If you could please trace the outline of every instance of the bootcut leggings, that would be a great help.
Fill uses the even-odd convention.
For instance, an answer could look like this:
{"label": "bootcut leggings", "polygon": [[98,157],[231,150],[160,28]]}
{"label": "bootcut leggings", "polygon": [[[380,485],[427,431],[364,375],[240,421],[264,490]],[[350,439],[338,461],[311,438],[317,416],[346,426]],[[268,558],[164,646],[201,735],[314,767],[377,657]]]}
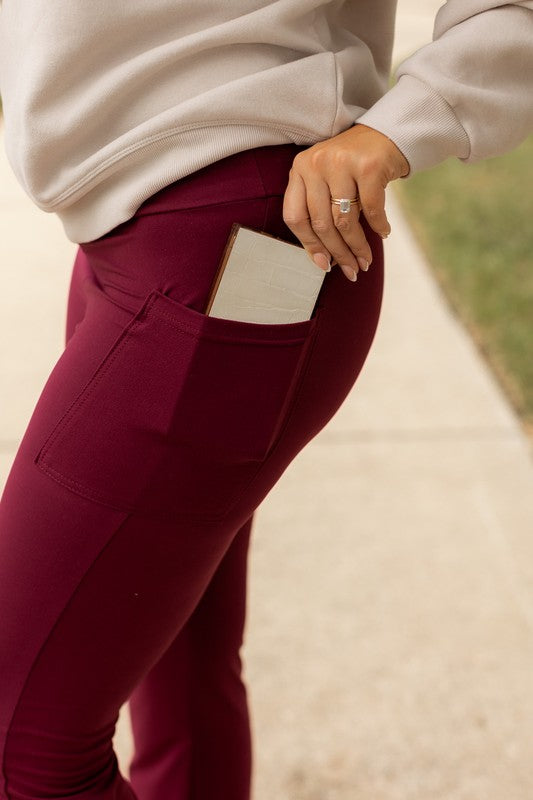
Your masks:
{"label": "bootcut leggings", "polygon": [[[383,275],[381,240],[366,228],[375,259],[370,269],[351,284],[336,266],[326,275],[317,311],[309,321],[286,324],[241,323],[204,315],[209,290],[233,221],[299,243],[282,219],[283,197],[294,155],[305,146],[285,144],[249,149],[224,158],[169,185],[143,203],[132,218],[98,239],[79,246],[72,272],[66,322],[66,346],[42,390],[8,476],[0,507],[0,797],[6,800],[73,798],[88,800],[247,800],[250,792],[251,736],[240,656],[245,616],[247,552],[254,511],[298,452],[325,426],[353,386],[371,345],[379,316]],[[129,780],[121,775],[111,741],[120,708],[129,698],[135,747]]]}

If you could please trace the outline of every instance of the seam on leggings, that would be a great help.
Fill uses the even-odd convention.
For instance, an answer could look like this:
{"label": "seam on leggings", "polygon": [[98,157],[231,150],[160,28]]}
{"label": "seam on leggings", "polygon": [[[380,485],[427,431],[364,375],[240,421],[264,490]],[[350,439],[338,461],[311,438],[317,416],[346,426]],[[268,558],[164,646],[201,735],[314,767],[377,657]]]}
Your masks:
{"label": "seam on leggings", "polygon": [[18,698],[9,721],[6,725],[6,730],[3,750],[1,756],[1,778],[4,784],[5,794],[6,800],[13,800],[8,785],[8,777],[6,771],[6,753],[14,719],[17,712],[29,680],[44,649],[50,638],[84,581],[90,571],[123,526],[131,518],[131,513],[127,513],[125,517],[120,522],[115,530],[82,575],[78,583],[54,622],[47,634],[42,644],[39,648],[32,662],[20,691]]}
{"label": "seam on leggings", "polygon": [[116,503],[102,495],[96,493],[83,483],[67,478],[60,472],[56,470],[48,464],[40,462],[38,465],[42,471],[58,483],[73,492],[94,502],[98,503],[114,510],[131,512],[135,510],[133,504],[127,504]]}
{"label": "seam on leggings", "polygon": [[[142,314],[140,317],[131,319],[122,333],[120,340],[113,345],[113,349],[108,356],[106,356],[99,366],[96,371],[73,401],[65,413],[60,419],[54,429],[36,457],[35,461],[42,461],[45,457],[49,449],[59,436],[65,423],[85,404],[98,385],[102,378],[107,372],[122,350],[132,330],[139,325],[142,320]],[[155,296],[151,298],[145,309],[146,316],[155,301]]]}
{"label": "seam on leggings", "polygon": [[270,197],[266,197],[264,216],[261,230],[265,231],[269,214],[270,204]]}
{"label": "seam on leggings", "polygon": [[[281,194],[277,194],[272,192],[259,195],[254,195],[243,198],[237,198],[230,200],[211,202],[203,202],[197,205],[176,206],[176,208],[172,208],[161,210],[148,211],[144,212],[141,205],[138,213],[124,223],[120,224],[126,224],[134,219],[146,216],[170,214],[182,211],[187,211],[202,210],[206,208],[212,208],[220,206],[225,206],[243,203],[256,200],[264,200],[271,196],[284,196]],[[99,240],[93,240],[97,242]]]}
{"label": "seam on leggings", "polygon": [[256,172],[259,178],[265,196],[269,195],[268,194],[263,179],[256,154],[255,149],[248,150],[252,157],[253,162],[255,166]]}
{"label": "seam on leggings", "polygon": [[271,457],[277,450],[286,429],[293,417],[295,408],[303,390],[303,386],[308,364],[314,351],[315,345],[318,338],[318,325],[314,331],[312,340],[301,368],[299,383],[293,396],[284,421],[277,435],[276,439],[267,455],[258,465],[244,485],[236,498],[227,511],[221,516],[221,522],[230,514],[257,477],[269,461]]}
{"label": "seam on leggings", "polygon": [[293,417],[297,402],[302,394],[305,376],[307,373],[307,368],[315,348],[316,342],[318,338],[318,326],[314,330],[313,338],[311,342],[303,364],[301,370],[299,383],[293,396],[291,404],[284,421],[278,433],[276,440],[273,444],[267,458],[260,464],[261,468],[276,451],[286,429]]}

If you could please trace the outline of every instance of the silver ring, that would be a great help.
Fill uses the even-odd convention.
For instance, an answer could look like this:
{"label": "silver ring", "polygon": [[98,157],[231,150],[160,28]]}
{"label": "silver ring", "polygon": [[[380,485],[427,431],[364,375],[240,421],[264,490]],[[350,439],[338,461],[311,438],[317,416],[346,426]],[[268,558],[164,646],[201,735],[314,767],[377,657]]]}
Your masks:
{"label": "silver ring", "polygon": [[354,199],[344,198],[335,198],[331,197],[331,202],[339,206],[340,213],[349,213],[352,205],[359,205],[360,199],[358,195]]}

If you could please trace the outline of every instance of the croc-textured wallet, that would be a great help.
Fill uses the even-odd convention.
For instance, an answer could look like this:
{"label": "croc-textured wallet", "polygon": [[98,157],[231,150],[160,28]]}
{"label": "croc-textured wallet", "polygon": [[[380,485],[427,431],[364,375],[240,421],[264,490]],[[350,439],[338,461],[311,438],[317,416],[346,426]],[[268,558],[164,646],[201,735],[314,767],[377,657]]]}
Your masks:
{"label": "croc-textured wallet", "polygon": [[288,323],[308,320],[312,315],[326,273],[313,263],[303,247],[290,243],[266,233],[233,223],[211,290],[205,314],[237,321],[264,323]]}

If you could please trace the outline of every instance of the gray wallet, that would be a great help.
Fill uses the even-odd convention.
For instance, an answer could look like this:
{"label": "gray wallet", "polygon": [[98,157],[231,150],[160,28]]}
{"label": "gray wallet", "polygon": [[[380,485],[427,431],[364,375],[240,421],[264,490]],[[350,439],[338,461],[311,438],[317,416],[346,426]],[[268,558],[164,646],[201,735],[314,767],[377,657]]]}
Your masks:
{"label": "gray wallet", "polygon": [[303,247],[285,241],[275,236],[234,223],[227,241],[211,290],[206,310],[207,315],[238,321],[262,323],[288,323],[308,320],[312,315],[326,273],[313,263]]}

